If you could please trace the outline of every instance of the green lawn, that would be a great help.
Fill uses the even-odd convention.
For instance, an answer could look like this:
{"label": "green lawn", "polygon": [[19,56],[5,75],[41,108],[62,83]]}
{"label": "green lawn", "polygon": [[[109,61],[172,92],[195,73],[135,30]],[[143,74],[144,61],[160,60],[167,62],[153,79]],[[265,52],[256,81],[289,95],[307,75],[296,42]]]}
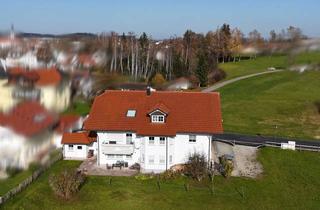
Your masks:
{"label": "green lawn", "polygon": [[33,184],[27,189],[5,205],[3,209],[162,209],[279,209],[319,209],[320,203],[320,181],[319,177],[320,165],[320,157],[318,153],[306,152],[284,151],[279,149],[265,148],[260,151],[259,160],[263,165],[265,172],[258,180],[239,178],[231,178],[227,180],[219,176],[215,176],[215,192],[212,196],[209,190],[204,183],[196,185],[192,182],[189,192],[185,191],[183,184],[186,180],[182,179],[171,181],[161,182],[161,190],[159,191],[156,184],[156,180],[141,181],[137,180],[133,177],[114,177],[111,185],[109,185],[109,177],[89,177],[79,194],[71,201],[62,201],[55,197],[48,184],[48,175],[60,171],[65,168],[77,167],[80,162],[72,161],[61,161],[55,164],[50,170],[44,174]]}
{"label": "green lawn", "polygon": [[283,55],[263,56],[259,56],[255,59],[247,60],[243,60],[239,62],[235,62],[223,63],[219,64],[219,67],[223,69],[227,74],[226,80],[245,75],[266,71],[268,67],[272,67],[285,69],[289,67],[287,66],[298,64],[309,64],[313,63],[320,64],[320,52],[304,52],[306,53],[301,53],[293,56]]}
{"label": "green lawn", "polygon": [[272,135],[291,137],[316,139],[320,138],[320,116],[314,104],[315,101],[320,101],[320,71],[305,72],[301,74],[293,72],[286,71],[278,73],[260,76],[239,81],[217,90],[221,93],[223,122],[225,131],[234,132],[255,134],[259,133],[272,136]]}
{"label": "green lawn", "polygon": [[24,180],[30,176],[37,168],[37,166],[31,166],[28,170],[22,171],[18,173],[12,177],[10,177],[4,180],[0,180],[0,196],[4,195],[6,193],[14,187],[21,183]]}
{"label": "green lawn", "polygon": [[88,114],[90,111],[90,104],[88,102],[82,101],[77,101],[73,103],[74,104],[70,106],[64,113],[65,114],[75,114],[83,116]]}

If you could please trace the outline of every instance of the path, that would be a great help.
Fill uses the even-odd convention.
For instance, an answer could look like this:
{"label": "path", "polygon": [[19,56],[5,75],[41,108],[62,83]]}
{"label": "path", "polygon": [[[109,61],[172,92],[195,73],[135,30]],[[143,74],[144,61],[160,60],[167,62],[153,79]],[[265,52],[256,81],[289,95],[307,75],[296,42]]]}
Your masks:
{"label": "path", "polygon": [[266,71],[258,73],[242,76],[238,77],[228,80],[224,81],[207,88],[201,91],[204,92],[211,92],[216,90],[224,86],[241,80],[257,76],[267,74],[279,72],[281,72],[284,70],[275,70],[271,71]]}

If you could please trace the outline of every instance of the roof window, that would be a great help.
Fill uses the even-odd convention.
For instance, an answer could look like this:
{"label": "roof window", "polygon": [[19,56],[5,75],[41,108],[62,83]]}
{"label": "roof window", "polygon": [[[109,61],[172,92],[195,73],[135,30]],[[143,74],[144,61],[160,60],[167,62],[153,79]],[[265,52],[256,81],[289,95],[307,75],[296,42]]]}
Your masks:
{"label": "roof window", "polygon": [[132,117],[132,118],[136,116],[136,110],[131,109],[130,108],[127,112],[126,116],[128,117]]}

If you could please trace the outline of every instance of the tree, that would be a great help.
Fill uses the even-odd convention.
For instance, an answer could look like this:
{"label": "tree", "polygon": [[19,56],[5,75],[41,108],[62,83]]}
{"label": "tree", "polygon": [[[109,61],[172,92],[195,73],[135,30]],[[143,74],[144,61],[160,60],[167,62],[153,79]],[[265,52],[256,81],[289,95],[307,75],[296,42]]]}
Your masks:
{"label": "tree", "polygon": [[166,81],[163,76],[162,74],[158,73],[152,78],[151,82],[152,86],[157,87],[158,87],[164,84]]}
{"label": "tree", "polygon": [[84,182],[86,177],[85,176],[85,175],[80,172],[78,172],[75,170],[64,170],[64,171],[57,175],[51,175],[49,178],[49,185],[56,195],[66,200],[70,199],[75,193],[79,191],[81,186]]}
{"label": "tree", "polygon": [[271,30],[269,34],[270,34],[270,36],[269,41],[272,42],[276,42],[277,40],[277,35],[275,31],[276,30]]}
{"label": "tree", "polygon": [[204,87],[207,86],[208,78],[209,67],[206,54],[205,52],[200,52],[198,55],[198,64],[195,72],[200,84],[200,87]]}
{"label": "tree", "polygon": [[235,61],[236,56],[238,56],[238,60],[240,60],[240,53],[242,45],[243,35],[243,33],[237,28],[236,28],[232,30],[231,34],[230,49],[233,55],[233,61]]}
{"label": "tree", "polygon": [[190,176],[194,179],[198,181],[201,181],[204,177],[208,175],[208,164],[206,158],[207,157],[203,154],[195,153],[189,155],[188,160],[186,164],[185,173]]}

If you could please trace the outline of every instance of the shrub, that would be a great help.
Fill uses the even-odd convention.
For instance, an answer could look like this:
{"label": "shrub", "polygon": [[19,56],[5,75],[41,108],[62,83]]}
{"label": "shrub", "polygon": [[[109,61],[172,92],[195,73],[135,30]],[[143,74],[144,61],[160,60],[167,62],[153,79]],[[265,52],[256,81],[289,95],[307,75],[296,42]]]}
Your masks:
{"label": "shrub", "polygon": [[207,162],[206,157],[204,154],[194,153],[190,155],[189,156],[188,161],[186,165],[185,172],[187,175],[198,181],[201,181],[208,173],[208,166]]}
{"label": "shrub", "polygon": [[315,101],[314,104],[319,114],[320,114],[320,101]]}
{"label": "shrub", "polygon": [[230,177],[232,172],[234,168],[233,163],[230,159],[229,161],[225,156],[221,156],[223,157],[220,157],[220,161],[222,168],[222,172],[221,170],[222,175],[226,178],[229,178]]}
{"label": "shrub", "polygon": [[9,177],[13,177],[22,171],[22,169],[21,168],[13,167],[7,167],[6,170],[6,172]]}
{"label": "shrub", "polygon": [[181,172],[180,171],[168,170],[160,174],[160,179],[165,180],[175,179],[179,177],[181,174]]}
{"label": "shrub", "polygon": [[63,172],[57,175],[51,175],[49,178],[49,184],[52,189],[57,196],[62,198],[66,200],[70,199],[73,195],[79,191],[82,184],[85,182],[86,176],[82,173],[75,170],[64,170]]}
{"label": "shrub", "polygon": [[152,78],[151,83],[151,85],[154,87],[158,87],[164,84],[166,81],[162,74],[158,73]]}
{"label": "shrub", "polygon": [[208,75],[209,83],[215,83],[221,80],[226,78],[227,75],[226,72],[221,69],[217,68],[219,69],[216,69],[213,71]]}
{"label": "shrub", "polygon": [[139,174],[135,176],[135,179],[145,181],[145,180],[149,180],[154,178],[154,174]]}

